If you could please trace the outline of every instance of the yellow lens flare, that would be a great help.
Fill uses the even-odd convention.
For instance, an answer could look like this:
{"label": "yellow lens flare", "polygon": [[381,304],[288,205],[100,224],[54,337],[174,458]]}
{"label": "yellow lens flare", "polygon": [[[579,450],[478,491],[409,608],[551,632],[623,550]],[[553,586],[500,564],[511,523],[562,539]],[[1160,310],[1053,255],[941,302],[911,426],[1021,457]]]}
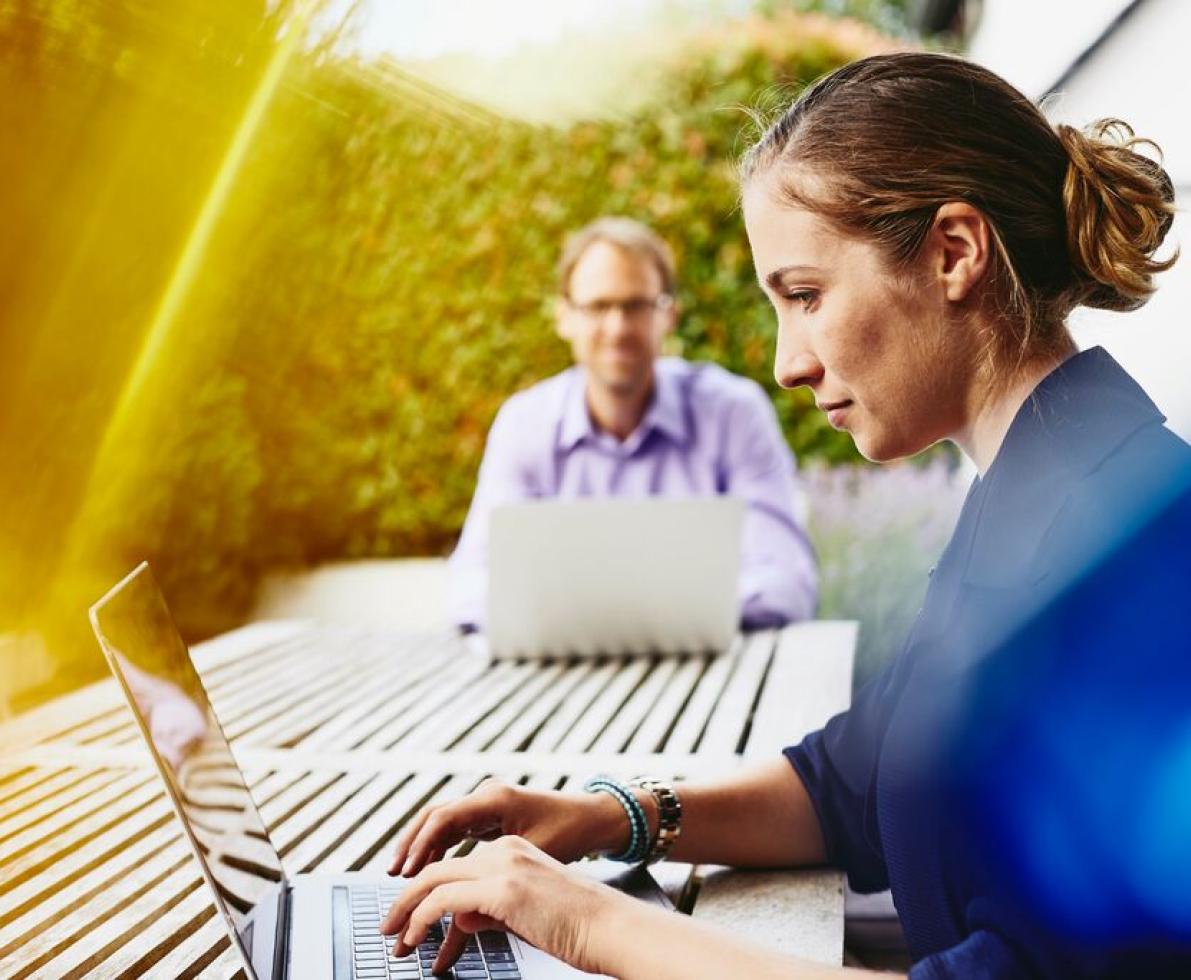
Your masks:
{"label": "yellow lens flare", "polygon": [[[137,493],[138,459],[153,453],[143,447],[155,434],[148,426],[169,425],[168,418],[154,421],[162,406],[160,378],[175,377],[181,362],[193,362],[212,342],[178,331],[213,275],[211,245],[288,69],[308,37],[311,20],[326,0],[302,0],[278,15],[273,27],[257,22],[270,41],[259,69],[251,70],[248,93],[235,99],[235,63],[231,75],[172,79],[187,86],[185,98],[200,98],[205,84],[222,85],[242,109],[231,125],[226,148],[215,155],[216,164],[190,224],[175,241],[181,241],[176,262],[156,281],[164,284],[133,350],[126,376],[106,389],[120,388],[105,421],[78,427],[75,439],[76,504],[67,511],[67,528],[45,535],[49,551],[39,559],[37,598],[24,607],[7,602],[0,628],[0,717],[9,712],[13,694],[46,682],[58,661],[86,656],[85,638],[74,626],[85,621],[85,609],[110,558],[106,517],[127,509],[125,502]],[[172,39],[154,36],[155,23],[134,27],[151,38],[116,39],[133,58],[141,42],[141,89],[117,86],[120,112],[104,107],[111,128],[89,130],[76,145],[87,150],[88,170],[83,179],[95,190],[75,229],[64,272],[37,317],[48,327],[32,339],[26,368],[41,375],[70,354],[71,343],[63,328],[77,329],[80,312],[91,314],[94,329],[110,329],[130,307],[101,302],[81,312],[80,298],[103,294],[92,282],[97,255],[106,256],[114,268],[133,260],[151,237],[136,238],[136,229],[169,230],[165,225],[145,221],[112,193],[116,176],[126,180],[139,153],[175,168],[178,187],[186,187],[197,163],[146,145],[146,139],[169,141],[171,133],[161,131],[160,102],[179,97],[170,84],[173,75],[186,69],[162,67]],[[45,146],[69,149],[70,133],[45,133]],[[96,55],[101,69],[124,81],[123,68]],[[42,72],[69,72],[73,64],[47,59]],[[213,57],[199,66],[219,72],[221,63]],[[153,207],[151,191],[139,207]],[[106,386],[106,377],[96,376],[97,390]],[[61,678],[67,687],[80,679]],[[215,121],[206,105],[199,110]],[[21,381],[28,388],[37,377]],[[5,573],[19,576],[18,566]],[[238,43],[231,33],[223,40]]]}

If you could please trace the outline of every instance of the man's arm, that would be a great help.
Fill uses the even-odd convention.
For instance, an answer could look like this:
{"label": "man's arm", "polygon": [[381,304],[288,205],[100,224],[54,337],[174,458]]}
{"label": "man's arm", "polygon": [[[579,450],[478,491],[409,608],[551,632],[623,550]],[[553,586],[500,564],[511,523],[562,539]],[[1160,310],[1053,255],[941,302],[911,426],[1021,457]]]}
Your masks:
{"label": "man's arm", "polygon": [[490,428],[475,490],[459,542],[449,561],[449,598],[452,621],[462,628],[483,629],[486,621],[488,576],[488,534],[490,514],[495,506],[533,497],[532,476],[526,464],[525,442],[516,420],[520,413],[514,400],[510,399],[501,407]]}
{"label": "man's arm", "polygon": [[740,589],[743,625],[755,628],[808,619],[814,615],[818,594],[818,579],[815,556],[806,532],[794,510],[801,491],[797,482],[794,458],[780,430],[774,409],[761,388],[750,383],[744,395],[732,401],[725,452],[727,493],[745,500],[747,507],[744,525]]}

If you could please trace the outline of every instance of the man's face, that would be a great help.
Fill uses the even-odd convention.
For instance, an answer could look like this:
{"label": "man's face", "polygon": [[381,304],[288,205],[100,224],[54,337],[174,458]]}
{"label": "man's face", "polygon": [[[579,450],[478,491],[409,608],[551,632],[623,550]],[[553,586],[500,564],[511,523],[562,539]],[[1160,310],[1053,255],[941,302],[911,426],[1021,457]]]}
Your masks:
{"label": "man's face", "polygon": [[570,343],[575,360],[587,370],[589,382],[622,397],[644,394],[653,383],[653,361],[659,356],[663,339],[674,327],[676,318],[671,298],[663,295],[662,277],[652,260],[608,242],[596,241],[585,250],[572,270],[567,297],[558,303],[557,333]]}

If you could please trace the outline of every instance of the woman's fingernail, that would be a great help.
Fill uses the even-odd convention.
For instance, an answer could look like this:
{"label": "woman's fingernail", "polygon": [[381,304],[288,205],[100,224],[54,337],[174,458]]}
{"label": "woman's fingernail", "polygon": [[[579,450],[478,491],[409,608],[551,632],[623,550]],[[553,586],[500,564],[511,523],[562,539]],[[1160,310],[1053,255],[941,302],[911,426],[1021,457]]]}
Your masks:
{"label": "woman's fingernail", "polygon": [[412,869],[414,868],[415,864],[412,854],[405,862],[401,872],[402,876],[409,877],[412,873]]}

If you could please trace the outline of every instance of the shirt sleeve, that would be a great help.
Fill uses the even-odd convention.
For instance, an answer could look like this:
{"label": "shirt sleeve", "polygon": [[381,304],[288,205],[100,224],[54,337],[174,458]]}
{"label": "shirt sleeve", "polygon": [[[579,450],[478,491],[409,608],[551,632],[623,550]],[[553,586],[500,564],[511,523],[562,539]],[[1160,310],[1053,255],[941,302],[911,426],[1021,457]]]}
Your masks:
{"label": "shirt sleeve", "polygon": [[488,576],[488,532],[490,515],[494,507],[536,496],[532,471],[525,459],[525,450],[517,422],[518,413],[515,400],[509,400],[501,407],[489,431],[474,494],[458,544],[449,561],[449,603],[451,618],[460,628],[482,630],[486,621]]}
{"label": "shirt sleeve", "polygon": [[826,848],[827,864],[846,871],[852,889],[865,894],[889,888],[888,873],[877,824],[876,803],[877,762],[894,707],[909,673],[908,652],[904,651],[858,691],[849,710],[832,717],[822,730],[810,733],[798,744],[782,750],[804,785],[815,809]]}
{"label": "shirt sleeve", "polygon": [[1067,980],[1074,977],[1143,976],[1148,977],[1185,976],[1186,960],[1179,972],[1171,972],[1171,964],[1161,956],[1140,955],[1135,950],[1122,959],[1083,941],[1075,945],[1061,940],[1010,897],[987,894],[969,899],[964,910],[966,933],[959,942],[918,959],[910,971],[910,980]]}
{"label": "shirt sleeve", "polygon": [[910,970],[909,980],[1024,980],[1038,975],[1020,961],[1003,937],[991,930],[980,930],[969,935],[957,945],[917,961]]}
{"label": "shirt sleeve", "polygon": [[749,384],[746,397],[733,402],[727,422],[725,492],[744,500],[747,508],[744,522],[740,590],[744,628],[774,627],[813,617],[817,602],[818,580],[814,553],[805,530],[795,512],[801,496],[793,456],[782,435],[772,404],[759,386]]}

